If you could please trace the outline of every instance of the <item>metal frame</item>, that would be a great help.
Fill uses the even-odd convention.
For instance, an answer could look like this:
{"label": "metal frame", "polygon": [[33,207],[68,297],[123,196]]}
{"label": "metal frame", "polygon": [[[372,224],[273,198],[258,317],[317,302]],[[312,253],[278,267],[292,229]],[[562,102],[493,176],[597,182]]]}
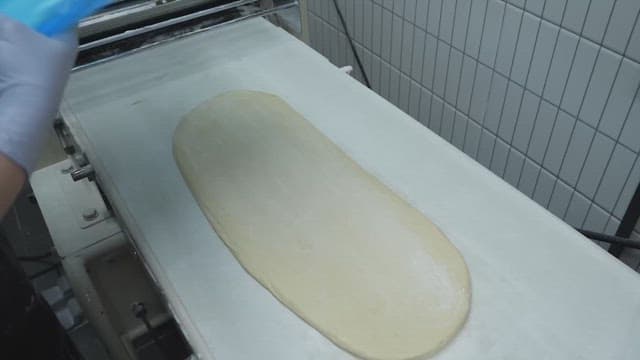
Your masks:
{"label": "metal frame", "polygon": [[[218,6],[180,16],[163,21],[154,24],[131,30],[86,43],[79,46],[79,51],[83,51],[130,38],[147,33],[162,28],[185,22],[198,18],[210,15],[241,6],[251,4],[256,2],[256,0],[237,0],[230,3],[223,4]],[[151,9],[147,6],[143,5],[141,9],[146,10]]]}
{"label": "metal frame", "polygon": [[614,236],[577,228],[576,230],[585,236],[593,240],[604,242],[610,244],[608,252],[619,259],[625,249],[625,248],[640,249],[640,241],[632,240],[630,238],[640,217],[640,183],[639,183],[631,200],[626,210],[622,220]]}
{"label": "metal frame", "polygon": [[169,1],[165,0],[117,0],[98,13],[83,20],[79,25],[79,36],[81,41],[88,37],[95,37],[101,33],[111,31],[117,28],[128,26],[137,22],[146,21],[156,17],[169,15],[173,13],[180,12],[193,8],[204,6],[208,3],[219,2],[215,0],[173,0]]}
{"label": "metal frame", "polygon": [[[126,31],[87,43],[80,46],[79,60],[88,55],[89,61],[82,61],[73,69],[76,71],[140,51],[147,48],[195,34],[256,17],[260,17],[275,14],[283,10],[299,6],[299,2],[295,0],[238,0],[233,2],[202,10]],[[229,12],[236,10],[235,17],[229,17]]]}
{"label": "metal frame", "polygon": [[[616,236],[628,239],[632,234],[637,223],[640,218],[640,183],[638,185],[619,226],[616,232]],[[608,251],[615,256],[619,258],[625,248],[624,244],[613,244]]]}
{"label": "metal frame", "polygon": [[[254,0],[240,0],[224,5],[158,23],[122,37],[115,36],[101,40],[95,47],[108,46],[117,47],[119,43],[137,36],[144,37],[148,35],[149,40],[139,47],[117,53],[113,56],[105,57],[93,62],[75,68],[74,71],[93,66],[171,41],[251,18],[273,14],[285,9],[298,6],[298,1],[290,0],[273,1],[272,4],[266,4],[262,7],[251,7],[252,4],[264,3]],[[85,158],[83,152],[86,148],[83,136],[73,132],[70,128],[74,122],[74,117],[64,111],[63,104],[64,123],[57,127],[57,132],[64,147],[68,149],[69,158],[84,160],[75,163],[77,170],[82,170],[86,166],[90,166],[89,159]],[[240,16],[207,26],[191,28],[187,25],[185,31],[174,33],[167,31],[171,36],[160,36],[154,38],[156,32],[160,32],[176,25],[187,24],[190,20],[197,19],[232,9],[234,4],[240,6],[249,4],[249,8],[239,12]],[[191,327],[183,321],[181,321],[181,329],[196,353],[200,350],[200,356],[207,359],[209,354],[203,352],[203,341]],[[150,260],[145,258],[141,252],[137,251],[139,257],[152,281],[158,284],[157,277],[162,275],[153,272],[149,264]],[[108,333],[111,337],[109,343],[114,347],[125,345],[131,336],[115,339],[112,332],[103,329],[102,333]],[[134,249],[138,249],[138,244],[134,241],[136,229],[122,228],[123,237],[127,237]],[[167,303],[170,312],[179,320],[184,320],[186,316],[181,309],[174,309]],[[162,296],[174,295],[170,289],[162,289]],[[119,219],[123,218],[123,214],[112,208],[114,212],[114,218]],[[99,176],[95,176],[93,183],[99,187],[101,183]],[[131,351],[128,348],[121,352],[130,355]],[[73,267],[81,263],[67,265]],[[69,130],[63,125],[69,125]],[[64,176],[70,176],[70,172]]]}

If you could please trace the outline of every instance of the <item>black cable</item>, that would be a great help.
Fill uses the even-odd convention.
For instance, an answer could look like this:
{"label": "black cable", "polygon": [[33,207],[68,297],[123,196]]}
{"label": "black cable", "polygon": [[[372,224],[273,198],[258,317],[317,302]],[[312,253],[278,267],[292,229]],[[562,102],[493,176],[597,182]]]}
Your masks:
{"label": "black cable", "polygon": [[337,0],[333,0],[334,5],[343,28],[355,58],[359,68],[363,76],[365,84],[371,90],[371,85],[368,78],[354,44],[349,32],[345,21],[342,13],[337,2]]}
{"label": "black cable", "polygon": [[587,230],[579,229],[575,229],[579,232],[590,239],[604,242],[609,243],[614,245],[611,246],[619,246],[640,249],[640,241],[636,241],[616,236],[607,235]]}

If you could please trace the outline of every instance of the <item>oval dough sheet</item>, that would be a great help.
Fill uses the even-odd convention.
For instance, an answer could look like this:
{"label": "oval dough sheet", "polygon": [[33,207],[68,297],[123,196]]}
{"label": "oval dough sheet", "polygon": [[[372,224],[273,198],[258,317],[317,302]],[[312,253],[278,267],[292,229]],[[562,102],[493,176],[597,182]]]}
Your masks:
{"label": "oval dough sheet", "polygon": [[470,304],[470,281],[466,264],[457,250],[431,221],[358,165],[317,129],[279,97],[267,93],[248,91],[233,91],[218,96],[189,113],[181,122],[174,135],[174,155],[185,180],[212,226],[245,269],[285,305],[340,347],[360,357],[371,359],[410,359],[425,358],[439,350],[454,337],[466,320]]}

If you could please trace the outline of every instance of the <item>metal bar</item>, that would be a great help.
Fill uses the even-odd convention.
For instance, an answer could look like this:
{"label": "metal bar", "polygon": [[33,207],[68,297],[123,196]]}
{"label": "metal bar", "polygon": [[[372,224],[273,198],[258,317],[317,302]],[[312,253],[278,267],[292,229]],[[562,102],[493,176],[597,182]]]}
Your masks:
{"label": "metal bar", "polygon": [[337,2],[337,0],[333,0],[333,3],[338,16],[344,30],[350,46],[353,53],[358,66],[363,76],[364,81],[366,86],[371,90],[371,85],[367,75],[363,66],[359,55],[356,50],[353,40],[348,30],[347,25],[344,18],[341,10]]}
{"label": "metal bar", "polygon": [[579,229],[575,229],[582,234],[590,239],[600,241],[612,244],[612,246],[619,246],[640,249],[640,241],[636,241],[625,238],[603,234],[587,230]]}
{"label": "metal bar", "polygon": [[222,26],[232,24],[249,19],[273,14],[285,9],[298,6],[298,1],[294,1],[268,9],[260,11],[243,16],[218,24],[206,28],[200,29],[168,39],[158,41],[158,42],[127,51],[122,52],[110,57],[104,58],[97,61],[74,67],[72,71],[78,71],[104,63],[125,56],[133,54],[138,52],[164,43],[200,33],[206,31],[218,28]]}
{"label": "metal bar", "polygon": [[105,11],[89,17],[81,21],[79,25],[80,28],[93,25],[97,23],[103,22],[108,20],[141,12],[147,11],[154,8],[159,6],[155,0],[150,0],[141,3],[137,3],[126,7],[115,8],[115,9]]}
{"label": "metal bar", "polygon": [[79,51],[83,51],[104,45],[140,35],[162,28],[177,24],[202,17],[245,5],[257,2],[257,0],[238,0],[233,2],[213,7],[214,8],[207,9],[170,19],[136,29],[131,30],[118,34],[80,45],[79,47]]}
{"label": "metal bar", "polygon": [[[629,204],[620,224],[616,232],[616,237],[628,238],[630,237],[640,217],[640,185],[639,183]],[[615,244],[608,249],[609,253],[617,257],[620,256],[625,247],[623,244]]]}

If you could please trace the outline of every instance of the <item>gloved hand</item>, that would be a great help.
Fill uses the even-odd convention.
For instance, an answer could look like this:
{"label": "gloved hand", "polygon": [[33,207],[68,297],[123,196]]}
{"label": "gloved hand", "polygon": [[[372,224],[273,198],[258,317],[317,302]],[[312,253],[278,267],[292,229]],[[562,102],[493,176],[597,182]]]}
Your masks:
{"label": "gloved hand", "polygon": [[40,154],[41,147],[57,113],[59,105],[70,71],[75,61],[77,42],[75,34],[70,33],[54,38],[45,37],[20,23],[0,14],[0,152],[17,163],[29,174],[33,169]]}

